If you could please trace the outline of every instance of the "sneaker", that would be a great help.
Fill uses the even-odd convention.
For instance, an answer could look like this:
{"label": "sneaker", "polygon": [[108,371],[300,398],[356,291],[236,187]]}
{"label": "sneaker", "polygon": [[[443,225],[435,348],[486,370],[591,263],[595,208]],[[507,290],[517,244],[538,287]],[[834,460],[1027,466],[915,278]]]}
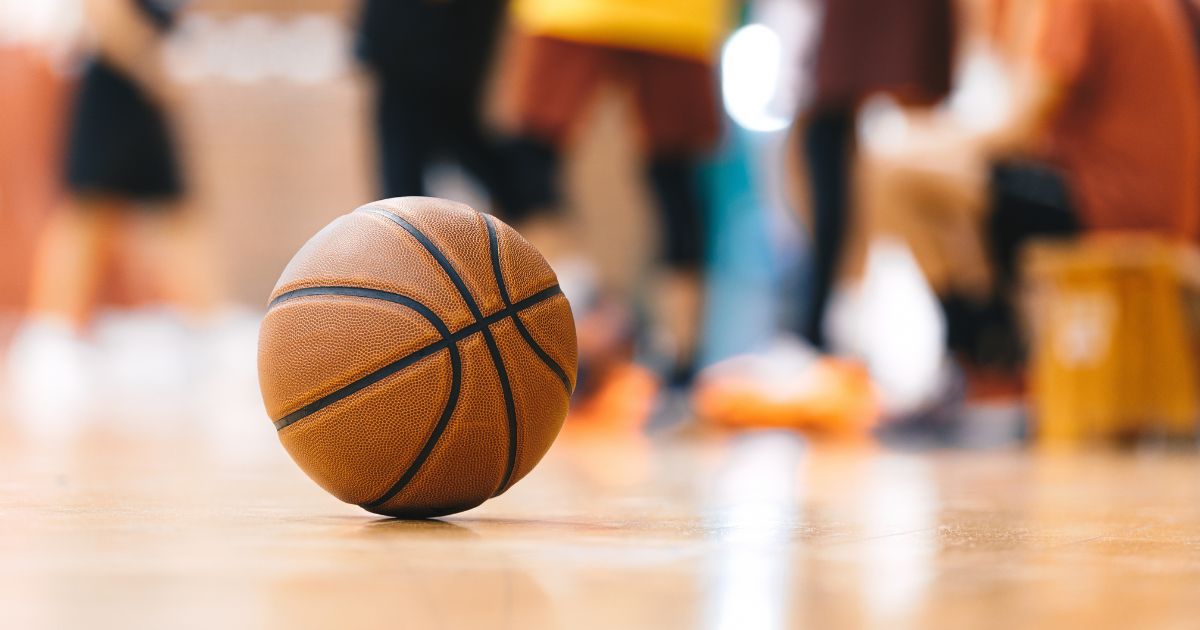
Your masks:
{"label": "sneaker", "polygon": [[95,394],[95,349],[68,322],[55,318],[41,317],[26,322],[15,333],[7,356],[5,381],[10,395],[6,397],[13,417],[34,433],[60,434],[74,432],[85,422]]}
{"label": "sneaker", "polygon": [[865,367],[853,361],[821,355],[801,341],[783,337],[764,351],[732,357],[708,367],[700,372],[693,397],[693,404],[698,418],[707,424],[729,428],[789,428],[847,436],[864,436],[879,419],[878,397]]}

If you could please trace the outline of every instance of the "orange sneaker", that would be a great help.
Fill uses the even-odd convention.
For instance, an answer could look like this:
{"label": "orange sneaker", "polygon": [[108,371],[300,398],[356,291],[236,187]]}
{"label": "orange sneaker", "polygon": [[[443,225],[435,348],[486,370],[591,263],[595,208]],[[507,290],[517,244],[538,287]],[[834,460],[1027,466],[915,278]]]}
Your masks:
{"label": "orange sneaker", "polygon": [[832,435],[860,437],[867,435],[879,419],[880,407],[873,385],[865,367],[853,361],[820,355],[798,344],[788,344],[764,353],[740,355],[706,368],[699,376],[692,403],[699,419],[712,425],[731,428],[788,428]]}

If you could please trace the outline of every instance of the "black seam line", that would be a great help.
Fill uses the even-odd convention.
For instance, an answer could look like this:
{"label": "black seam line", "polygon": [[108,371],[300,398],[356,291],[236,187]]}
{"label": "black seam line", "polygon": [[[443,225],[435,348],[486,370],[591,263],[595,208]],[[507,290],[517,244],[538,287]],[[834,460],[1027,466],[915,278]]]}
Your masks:
{"label": "black seam line", "polygon": [[[274,421],[275,427],[280,430],[317,411],[335,402],[353,394],[389,376],[438,351],[446,346],[451,333],[445,323],[430,309],[414,299],[398,294],[391,294],[381,298],[408,307],[426,319],[438,332],[441,339],[402,358],[306,405]],[[270,307],[283,301],[309,295],[322,295],[326,294],[367,296],[372,290],[352,287],[317,287],[300,289],[283,294],[272,300]]]}
{"label": "black seam line", "polygon": [[[568,396],[572,394],[573,388],[565,371],[536,341],[520,319],[519,313],[514,312],[512,319],[518,332],[529,346],[546,366],[554,372],[564,387]],[[498,239],[494,226],[490,217],[483,215],[488,230],[493,271],[496,277],[501,297],[506,307],[512,306],[503,275],[500,261]]]}
{"label": "black seam line", "polygon": [[462,278],[442,251],[423,233],[405,219],[394,213],[385,209],[367,205],[363,210],[384,218],[400,226],[418,241],[426,251],[430,253],[455,286],[464,302],[477,321],[483,318],[482,312]]}
{"label": "black seam line", "polygon": [[456,343],[449,343],[449,347],[453,376],[450,393],[437,424],[417,456],[398,480],[381,496],[361,506],[370,509],[374,509],[383,505],[404,489],[419,471],[432,452],[456,410],[461,388],[461,357]]}
{"label": "black seam line", "polygon": [[[514,399],[510,395],[505,397],[507,415],[509,443],[506,466],[506,472],[491,496],[495,496],[501,492],[508,486],[512,474],[515,469],[518,446],[518,430]],[[491,221],[481,213],[477,213],[484,223],[489,236],[490,252],[495,280],[506,310],[511,311],[511,303],[503,277],[499,266],[497,238]],[[520,322],[514,311],[513,316],[513,322]],[[502,364],[497,364],[498,371],[502,370]],[[506,376],[501,377],[506,380]]]}
{"label": "black seam line", "polygon": [[308,295],[350,295],[382,299],[408,307],[426,319],[439,333],[441,340],[427,346],[308,405],[276,422],[276,427],[280,429],[331,403],[344,398],[418,361],[443,349],[448,349],[450,354],[452,377],[450,391],[438,421],[426,439],[421,450],[398,480],[379,498],[371,502],[367,507],[378,507],[399,493],[417,473],[427,459],[446,428],[456,408],[461,388],[461,358],[456,342],[450,341],[451,334],[446,324],[428,307],[407,296],[354,287],[316,287],[296,290],[282,295],[272,301],[273,305],[285,300]]}
{"label": "black seam line", "polygon": [[[477,322],[483,321],[483,315],[464,281],[445,255],[426,235],[402,217],[386,209],[370,206],[366,206],[365,210],[390,221],[398,225],[416,239],[433,257],[455,286]],[[516,426],[515,403],[502,356],[490,329],[484,326],[482,332],[501,386],[510,434],[510,445],[505,472],[499,487],[503,488],[511,477],[515,463],[515,432]]]}
{"label": "black seam line", "polygon": [[346,286],[321,286],[294,290],[283,294],[271,301],[270,308],[285,301],[303,297],[332,295],[359,297],[387,301],[410,307],[422,314],[437,329],[442,338],[423,347],[373,372],[274,421],[278,431],[330,405],[390,376],[447,347],[480,332],[486,327],[511,316],[515,313],[536,305],[561,293],[559,286],[552,286],[509,307],[485,317],[482,321],[471,324],[453,332],[422,304],[406,296],[374,289]]}
{"label": "black seam line", "polygon": [[413,352],[403,358],[373,372],[274,421],[274,425],[277,430],[281,430],[330,405],[354,394],[414,364],[451,346],[446,340],[441,340]]}
{"label": "black seam line", "polygon": [[[302,297],[332,295],[359,297],[387,301],[408,306],[417,305],[418,309],[425,306],[415,300],[404,295],[372,288],[349,286],[317,286],[294,290],[281,294],[270,302],[268,310],[285,301]],[[448,338],[458,340],[480,331],[483,323],[492,324],[511,316],[512,312],[523,311],[562,293],[561,288],[557,285],[553,285],[502,309],[484,317],[479,321],[452,332],[447,329]]]}

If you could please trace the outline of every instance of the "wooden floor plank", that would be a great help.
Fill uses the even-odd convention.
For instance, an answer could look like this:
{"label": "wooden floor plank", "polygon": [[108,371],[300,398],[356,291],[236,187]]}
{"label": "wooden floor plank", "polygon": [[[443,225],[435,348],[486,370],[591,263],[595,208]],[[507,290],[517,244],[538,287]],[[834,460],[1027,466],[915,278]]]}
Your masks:
{"label": "wooden floor plank", "polygon": [[985,452],[898,453],[874,448],[814,444],[789,433],[647,438],[636,434],[568,431],[532,476],[481,508],[443,521],[405,522],[380,519],[332,499],[303,476],[274,442],[268,427],[238,450],[191,428],[150,433],[89,431],[80,437],[37,438],[0,430],[0,625],[7,628],[281,628],[332,627],[445,628],[783,628],[1194,627],[1200,607],[1200,459],[1188,454]]}

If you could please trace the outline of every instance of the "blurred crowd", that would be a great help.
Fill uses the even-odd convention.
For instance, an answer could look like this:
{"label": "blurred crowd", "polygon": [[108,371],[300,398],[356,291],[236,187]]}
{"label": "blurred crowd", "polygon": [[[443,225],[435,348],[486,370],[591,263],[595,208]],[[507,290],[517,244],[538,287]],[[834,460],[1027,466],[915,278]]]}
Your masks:
{"label": "blurred crowd", "polygon": [[[512,224],[544,252],[558,273],[579,327],[581,366],[575,422],[669,423],[693,415],[728,424],[784,425],[858,435],[874,424],[921,427],[949,423],[984,381],[1020,400],[1029,339],[1020,318],[1021,252],[1033,241],[1078,239],[1090,232],[1147,233],[1181,244],[1195,240],[1200,219],[1200,3],[1190,0],[364,0],[360,2],[306,2],[307,10],[331,14],[351,34],[342,43],[366,94],[359,116],[373,152],[363,165],[378,197],[437,194],[476,203]],[[201,354],[210,372],[248,363],[258,303],[238,304],[237,275],[221,262],[222,236],[210,227],[214,209],[193,191],[196,142],[181,141],[177,119],[187,105],[187,60],[171,62],[206,19],[267,8],[233,0],[0,0],[0,221],[4,237],[0,292],[9,399],[87,400],[105,319],[121,309],[159,316],[124,321],[124,340],[169,321],[189,339],[188,346],[142,341],[150,353]],[[631,244],[611,238],[598,251],[578,211],[568,166],[607,98],[621,102],[646,215],[652,264],[637,266],[634,283],[614,282],[600,260],[624,257]],[[732,297],[713,287],[730,259],[715,252],[714,243],[730,241],[728,171],[746,170],[765,235],[731,245],[739,252],[782,247],[770,261],[801,260],[805,281],[772,283],[766,343],[722,353],[705,352],[725,332],[705,323]],[[248,221],[250,241],[280,240],[269,226]],[[436,184],[448,163],[465,175],[466,186]],[[603,220],[630,221],[630,210],[616,207]],[[786,199],[786,217],[768,216],[776,198]],[[133,357],[160,376],[166,362]],[[352,207],[327,207],[326,221]]]}

